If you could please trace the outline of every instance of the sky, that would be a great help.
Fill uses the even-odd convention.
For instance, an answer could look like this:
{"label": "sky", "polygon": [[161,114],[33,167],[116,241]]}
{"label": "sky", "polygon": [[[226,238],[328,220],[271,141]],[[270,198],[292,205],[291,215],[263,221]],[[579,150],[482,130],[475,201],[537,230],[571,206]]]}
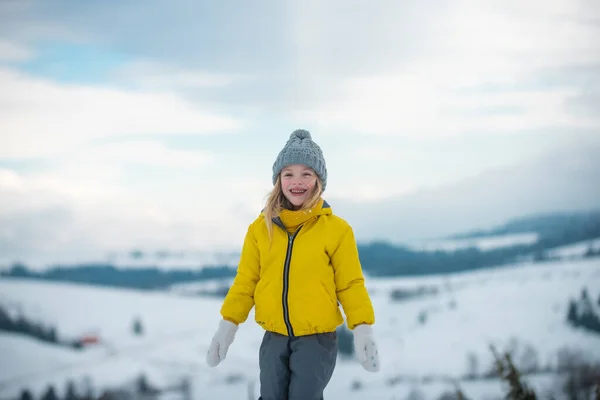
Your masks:
{"label": "sky", "polygon": [[597,143],[600,124],[600,5],[592,0],[515,1],[461,0],[406,2],[388,1],[258,1],[247,7],[230,1],[115,2],[89,1],[85,2],[6,0],[0,3],[0,261],[42,255],[51,259],[96,257],[109,251],[127,251],[134,248],[215,251],[238,250],[247,227],[258,214],[272,185],[270,179],[273,160],[293,130],[307,128],[325,153],[329,175],[325,197],[333,205],[372,204],[459,182],[499,168],[516,166],[559,149]]}

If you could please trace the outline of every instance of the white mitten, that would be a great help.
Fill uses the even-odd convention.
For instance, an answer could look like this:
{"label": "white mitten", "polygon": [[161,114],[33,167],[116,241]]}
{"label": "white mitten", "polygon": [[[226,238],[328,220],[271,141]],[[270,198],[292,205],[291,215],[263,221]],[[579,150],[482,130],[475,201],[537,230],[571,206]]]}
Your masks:
{"label": "white mitten", "polygon": [[365,370],[372,372],[377,372],[380,368],[380,362],[377,347],[373,335],[372,327],[366,324],[362,324],[355,327],[353,331],[354,333],[354,342],[355,352],[358,360]]}
{"label": "white mitten", "polygon": [[221,320],[218,328],[212,340],[206,356],[207,364],[211,367],[215,367],[222,361],[225,359],[229,348],[233,341],[239,325],[235,324],[226,320]]}

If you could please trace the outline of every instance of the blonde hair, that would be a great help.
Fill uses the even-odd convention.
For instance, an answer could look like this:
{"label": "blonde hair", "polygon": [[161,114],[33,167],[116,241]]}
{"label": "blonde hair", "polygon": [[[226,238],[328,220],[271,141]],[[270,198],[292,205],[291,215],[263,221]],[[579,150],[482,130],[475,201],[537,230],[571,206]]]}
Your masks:
{"label": "blonde hair", "polygon": [[[283,209],[288,209],[292,210],[293,206],[284,195],[282,190],[280,176],[278,176],[273,188],[268,196],[264,210],[265,220],[270,239],[272,239],[272,228],[273,223],[272,219],[278,216]],[[311,195],[299,210],[307,210],[316,206],[321,199],[322,189],[322,184],[319,178],[317,177],[316,182]]]}

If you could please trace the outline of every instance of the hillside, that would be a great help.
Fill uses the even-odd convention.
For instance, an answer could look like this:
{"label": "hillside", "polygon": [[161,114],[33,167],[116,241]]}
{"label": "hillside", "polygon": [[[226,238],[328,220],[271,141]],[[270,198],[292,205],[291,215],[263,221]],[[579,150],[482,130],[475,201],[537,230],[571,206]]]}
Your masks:
{"label": "hillside", "polygon": [[[412,390],[424,391],[425,399],[434,399],[454,386],[447,379],[456,378],[469,398],[478,399],[501,393],[503,385],[495,379],[466,379],[470,373],[476,378],[489,372],[492,360],[487,345],[494,344],[500,349],[512,349],[517,363],[537,374],[527,375],[527,380],[540,389],[552,388],[561,379],[549,371],[556,369],[560,349],[570,349],[600,362],[600,334],[571,326],[566,319],[569,300],[578,299],[584,286],[593,299],[595,311],[600,312],[597,303],[600,292],[600,261],[591,259],[537,264],[524,263],[508,267],[445,275],[387,279],[369,278],[368,284],[377,313],[376,333],[381,350],[383,367],[379,374],[366,373],[356,362],[341,357],[326,396],[351,400],[369,397],[378,399],[403,398]],[[249,382],[257,382],[257,353],[262,333],[251,317],[248,323],[242,325],[225,363],[213,370],[205,366],[203,357],[219,319],[220,299],[183,296],[165,292],[143,292],[131,290],[3,278],[0,282],[1,304],[57,325],[59,335],[71,337],[94,334],[100,342],[80,350],[54,346],[14,334],[0,333],[0,398],[10,398],[26,386],[39,395],[53,381],[60,392],[70,378],[81,384],[89,376],[94,390],[130,382],[143,372],[154,385],[161,387],[176,383],[185,375],[191,379],[194,399],[229,398],[245,398]],[[144,335],[133,336],[132,323],[138,315],[142,323]]]}

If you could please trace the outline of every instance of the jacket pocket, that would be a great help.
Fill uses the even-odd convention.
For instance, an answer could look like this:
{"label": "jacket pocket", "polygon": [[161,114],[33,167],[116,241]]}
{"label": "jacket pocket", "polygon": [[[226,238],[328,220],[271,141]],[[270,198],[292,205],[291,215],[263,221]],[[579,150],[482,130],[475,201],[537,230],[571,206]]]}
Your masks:
{"label": "jacket pocket", "polygon": [[270,283],[262,279],[257,283],[254,293],[255,315],[257,323],[265,327],[267,326],[270,321],[273,317],[273,312],[269,298],[270,294],[268,291]]}
{"label": "jacket pocket", "polygon": [[320,286],[324,295],[328,298],[331,304],[337,306],[337,297],[335,293],[334,289],[329,289],[325,283],[321,281]]}

